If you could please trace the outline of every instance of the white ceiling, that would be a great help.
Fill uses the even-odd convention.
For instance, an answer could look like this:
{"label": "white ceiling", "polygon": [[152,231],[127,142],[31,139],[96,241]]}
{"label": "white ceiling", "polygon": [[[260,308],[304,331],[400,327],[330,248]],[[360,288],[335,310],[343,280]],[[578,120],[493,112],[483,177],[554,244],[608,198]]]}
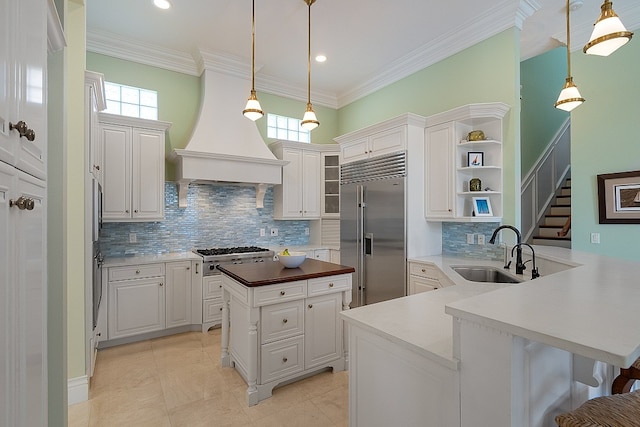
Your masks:
{"label": "white ceiling", "polygon": [[[513,26],[522,27],[520,53],[521,59],[527,59],[561,45],[566,39],[565,0],[446,0],[317,0],[312,7],[312,56],[322,52],[329,58],[324,64],[312,63],[312,102],[339,107]],[[201,72],[194,60],[194,53],[199,51],[212,54],[248,76],[251,56],[251,0],[173,0],[173,9],[159,10],[149,0],[87,0],[87,50],[197,75]],[[306,100],[307,6],[303,0],[256,0],[256,88],[260,90]],[[584,5],[571,13],[572,50],[578,50],[588,40],[592,26],[599,14],[602,0],[573,0]],[[627,27],[632,31],[640,27],[640,2],[636,0],[614,0],[614,9]]]}

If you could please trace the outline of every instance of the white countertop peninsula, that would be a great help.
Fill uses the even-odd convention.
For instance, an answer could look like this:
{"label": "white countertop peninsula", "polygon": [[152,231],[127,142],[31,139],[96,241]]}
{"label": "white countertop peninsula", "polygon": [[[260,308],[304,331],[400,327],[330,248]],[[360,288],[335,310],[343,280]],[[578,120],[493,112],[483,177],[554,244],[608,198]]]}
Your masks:
{"label": "white countertop peninsula", "polygon": [[[581,356],[618,366],[627,366],[640,355],[640,333],[636,313],[640,303],[640,287],[635,274],[639,263],[551,247],[534,247],[541,278],[530,280],[530,262],[521,283],[513,285],[490,285],[466,281],[450,268],[456,265],[488,265],[501,268],[504,263],[442,256],[421,257],[409,260],[434,263],[457,285],[355,309],[342,313],[350,332],[351,375],[354,385],[350,391],[351,425],[383,425],[396,417],[408,425],[426,425],[459,426],[536,426],[553,425],[553,416],[584,402],[586,386],[576,383],[575,358]],[[381,399],[392,394],[402,402],[397,412],[382,404]],[[378,394],[368,375],[388,379],[386,389]],[[610,379],[605,378],[599,386],[587,393],[606,393]],[[402,386],[394,386],[402,379]]]}

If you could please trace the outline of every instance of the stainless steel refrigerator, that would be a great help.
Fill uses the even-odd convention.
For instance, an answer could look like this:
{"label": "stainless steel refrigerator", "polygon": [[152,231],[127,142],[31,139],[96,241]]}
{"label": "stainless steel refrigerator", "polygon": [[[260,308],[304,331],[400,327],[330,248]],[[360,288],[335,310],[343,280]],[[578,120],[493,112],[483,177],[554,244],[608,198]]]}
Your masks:
{"label": "stainless steel refrigerator", "polygon": [[340,244],[341,264],[354,267],[354,269],[351,308],[406,296],[406,225],[405,205],[406,152],[402,152],[350,163],[341,166],[340,209]]}

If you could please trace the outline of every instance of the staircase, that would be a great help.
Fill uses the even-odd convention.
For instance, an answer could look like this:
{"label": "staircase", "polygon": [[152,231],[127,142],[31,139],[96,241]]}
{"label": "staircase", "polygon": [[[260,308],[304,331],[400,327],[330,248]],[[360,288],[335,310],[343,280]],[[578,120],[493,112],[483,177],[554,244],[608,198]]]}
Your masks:
{"label": "staircase", "polygon": [[538,245],[556,246],[568,248],[571,248],[571,232],[570,228],[571,222],[571,179],[568,178],[559,190],[547,213],[542,220],[537,232],[532,239],[532,243]]}

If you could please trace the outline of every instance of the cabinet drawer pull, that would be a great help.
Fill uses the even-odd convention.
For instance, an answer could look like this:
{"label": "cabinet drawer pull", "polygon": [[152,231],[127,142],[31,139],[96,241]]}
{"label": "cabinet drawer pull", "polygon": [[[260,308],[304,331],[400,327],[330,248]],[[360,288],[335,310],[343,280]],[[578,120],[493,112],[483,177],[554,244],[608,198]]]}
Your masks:
{"label": "cabinet drawer pull", "polygon": [[285,318],[281,321],[286,324],[288,321],[288,320],[289,319]]}
{"label": "cabinet drawer pull", "polygon": [[283,357],[282,361],[284,362],[282,363],[286,363],[288,361],[287,357]]}
{"label": "cabinet drawer pull", "polygon": [[329,286],[331,289],[334,285],[335,284],[331,282],[330,284],[329,282]]}
{"label": "cabinet drawer pull", "polygon": [[280,295],[283,296],[285,295],[285,291],[280,291]]}
{"label": "cabinet drawer pull", "polygon": [[309,304],[308,307],[309,309],[313,308],[313,304]]}

